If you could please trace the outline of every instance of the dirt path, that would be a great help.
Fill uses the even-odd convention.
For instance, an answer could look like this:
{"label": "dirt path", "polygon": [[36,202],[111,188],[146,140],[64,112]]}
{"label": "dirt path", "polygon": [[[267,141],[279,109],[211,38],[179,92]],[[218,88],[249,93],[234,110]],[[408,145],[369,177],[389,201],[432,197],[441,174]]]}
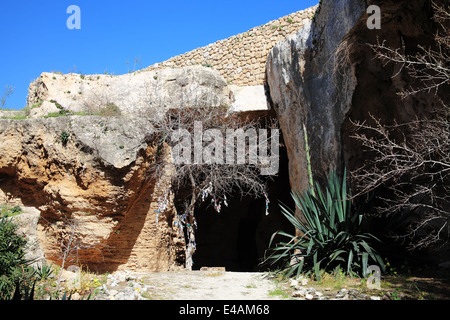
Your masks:
{"label": "dirt path", "polygon": [[[131,275],[136,279],[146,288],[146,299],[179,300],[278,300],[282,298],[278,295],[270,295],[270,292],[276,290],[276,283],[272,280],[266,278],[267,274],[259,273],[247,273],[215,271],[176,271],[172,272],[149,273],[140,275],[136,274]],[[120,291],[120,286],[113,289]]]}

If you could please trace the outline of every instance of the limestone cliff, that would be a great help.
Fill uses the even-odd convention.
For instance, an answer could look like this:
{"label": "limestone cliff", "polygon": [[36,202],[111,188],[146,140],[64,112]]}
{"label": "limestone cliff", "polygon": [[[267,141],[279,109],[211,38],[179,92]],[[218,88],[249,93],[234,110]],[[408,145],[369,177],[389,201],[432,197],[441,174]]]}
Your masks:
{"label": "limestone cliff", "polygon": [[92,114],[100,113],[108,107],[116,108],[119,114],[130,115],[157,116],[165,113],[168,109],[197,106],[211,106],[215,107],[229,104],[229,92],[227,84],[216,70],[199,66],[182,68],[169,68],[157,71],[140,71],[123,75],[92,75],[70,74],[44,73],[30,85],[27,104],[31,109],[29,114],[33,117],[45,116],[49,113],[58,112],[62,109],[74,112],[86,112]]}
{"label": "limestone cliff", "polygon": [[[314,22],[307,24],[297,33],[278,43],[269,54],[267,65],[267,85],[271,103],[278,116],[288,152],[291,186],[300,192],[307,188],[307,168],[303,125],[305,125],[309,140],[312,168],[315,178],[321,180],[332,169],[341,170],[344,165],[351,170],[356,169],[368,155],[363,153],[362,146],[350,137],[354,128],[350,121],[371,121],[370,114],[386,124],[392,124],[394,120],[401,123],[424,117],[431,112],[436,100],[440,96],[424,93],[402,100],[398,92],[412,85],[414,80],[403,70],[400,74],[394,65],[386,65],[377,58],[369,45],[385,40],[391,48],[400,48],[404,45],[404,50],[410,54],[421,51],[417,45],[433,45],[436,26],[432,19],[433,12],[431,2],[426,0],[402,1],[323,0],[316,14]],[[381,10],[381,29],[368,29],[367,24],[368,15],[365,10],[370,4],[378,5]],[[442,92],[440,98],[445,101],[448,97]]]}
{"label": "limestone cliff", "polygon": [[[120,76],[43,73],[39,78],[30,84],[28,100],[28,118],[22,119],[0,119],[0,203],[36,208],[40,214],[37,233],[46,259],[61,266],[67,246],[71,248],[72,263],[84,265],[93,271],[112,271],[123,269],[138,271],[159,271],[182,267],[184,260],[184,237],[173,222],[177,213],[170,184],[173,172],[168,158],[158,181],[152,178],[152,165],[161,156],[153,125],[155,118],[163,117],[169,109],[229,106],[230,112],[249,112],[259,110],[254,117],[265,117],[268,113],[264,90],[259,88],[229,86],[216,70],[200,66],[139,72]],[[164,210],[158,211],[164,202]]]}
{"label": "limestone cliff", "polygon": [[[168,165],[157,182],[151,177],[150,165],[160,155],[153,140],[154,129],[148,118],[162,116],[170,108],[228,105],[233,112],[263,110],[253,117],[266,116],[271,108],[277,113],[289,162],[288,170],[281,164],[280,172],[288,171],[291,187],[301,193],[308,185],[304,129],[308,134],[314,178],[321,180],[330,169],[354,168],[367,156],[350,137],[351,120],[367,121],[369,113],[385,121],[406,121],[430,112],[431,101],[424,95],[403,102],[395,93],[410,84],[408,76],[393,80],[392,75],[398,71],[376,60],[368,44],[376,42],[377,37],[388,40],[392,46],[399,46],[404,40],[408,51],[413,53],[419,43],[431,43],[435,29],[431,20],[430,0],[400,1],[322,0],[319,6],[284,20],[290,32],[273,29],[277,24],[253,30],[247,37],[235,37],[172,59],[166,63],[122,76],[44,73],[30,85],[28,101],[28,118],[23,120],[0,120],[0,203],[18,204],[24,207],[37,209],[40,214],[37,236],[48,260],[61,262],[62,246],[74,232],[79,240],[77,256],[80,263],[98,271],[129,269],[136,271],[159,271],[178,267],[183,263],[184,237],[180,237],[173,221],[176,212],[169,182],[172,168]],[[278,43],[265,58],[275,40],[266,40],[270,47],[251,49],[257,51],[256,72],[236,66],[248,60],[239,59],[229,68],[223,66],[233,46],[222,56],[219,48],[226,43],[244,48],[266,33],[273,35],[276,30]],[[366,6],[377,3],[382,9],[382,30],[367,29]],[[256,228],[255,220],[239,213],[243,203],[233,203],[235,215],[227,218],[246,220],[242,235],[247,235],[250,226]],[[223,253],[222,247],[208,243],[207,255]],[[158,204],[167,197],[167,208],[157,220]],[[214,230],[208,230],[217,244],[225,244]],[[279,195],[289,196],[289,192],[275,182]],[[265,66],[266,84],[262,88],[261,65]],[[199,54],[205,57],[207,66],[191,65],[204,63]],[[236,229],[240,228],[240,221],[231,221]],[[271,216],[271,227],[280,221]],[[248,199],[247,207],[258,206]],[[309,19],[315,11],[314,22]]]}
{"label": "limestone cliff", "polygon": [[167,195],[167,177],[163,173],[161,181],[150,180],[149,165],[157,155],[151,137],[153,130],[150,122],[141,117],[99,117],[73,116],[65,117],[18,120],[0,120],[0,149],[2,153],[0,160],[0,202],[36,208],[41,212],[37,234],[47,260],[61,264],[64,247],[73,231],[78,242],[73,242],[71,247],[80,249],[73,253],[81,264],[98,271],[112,271],[120,267],[135,270],[167,270],[174,266],[178,252],[183,249],[183,244],[178,242],[177,232],[172,227],[172,219],[175,213],[170,196],[167,209],[161,216],[157,225],[155,212],[161,197]]}
{"label": "limestone cliff", "polygon": [[311,158],[313,174],[316,178],[320,179],[332,168],[336,169],[339,165],[342,157],[340,131],[345,114],[350,109],[355,82],[350,65],[341,66],[340,74],[336,73],[338,61],[336,57],[340,43],[344,37],[356,23],[365,9],[365,1],[357,0],[338,0],[336,1],[322,1],[316,15],[315,21],[307,24],[297,33],[278,43],[270,52],[267,63],[267,85],[269,90],[271,102],[278,116],[288,152],[291,186],[301,193],[308,185],[305,142],[303,127],[306,128],[311,149]]}

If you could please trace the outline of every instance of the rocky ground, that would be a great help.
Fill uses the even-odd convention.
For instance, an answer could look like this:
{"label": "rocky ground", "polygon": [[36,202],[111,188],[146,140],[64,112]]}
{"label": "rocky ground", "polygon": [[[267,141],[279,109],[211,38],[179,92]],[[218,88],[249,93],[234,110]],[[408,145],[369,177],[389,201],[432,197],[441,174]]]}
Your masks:
{"label": "rocky ground", "polygon": [[[425,271],[407,271],[382,275],[378,288],[372,288],[367,284],[369,280],[356,277],[351,277],[338,273],[325,273],[320,281],[315,281],[303,276],[287,279],[273,273],[265,272],[232,272],[226,271],[222,268],[203,268],[199,271],[192,271],[182,270],[166,272],[140,273],[135,273],[127,271],[119,271],[109,274],[94,274],[82,271],[76,271],[72,272],[64,270],[61,274],[60,296],[65,292],[72,292],[71,300],[78,300],[101,300],[171,300],[176,301],[191,300],[202,301],[223,300],[227,301],[234,300],[345,300],[450,300],[450,280],[447,269],[431,270],[434,277],[429,277]],[[49,298],[49,294],[56,286],[56,280],[59,276],[59,272],[55,272],[50,278],[39,284],[36,295],[38,300],[45,300]]]}
{"label": "rocky ground", "polygon": [[264,274],[256,273],[246,273],[211,271],[178,271],[174,272],[168,272],[144,274],[135,274],[119,272],[109,275],[107,282],[101,287],[101,291],[94,299],[106,300],[139,300],[146,299],[169,300],[250,300],[275,299],[279,298],[275,296],[270,296],[270,292],[275,290],[275,283],[268,279],[264,279]]}
{"label": "rocky ground", "polygon": [[[345,288],[334,290],[328,288],[320,289],[308,285],[307,279],[292,280],[284,282],[277,281],[274,277],[267,273],[250,273],[215,271],[205,270],[207,271],[184,271],[138,274],[126,272],[116,272],[107,276],[107,281],[99,287],[94,296],[93,300],[231,300],[378,300],[387,299],[387,296],[365,294],[358,290]],[[78,294],[74,294],[73,299],[81,298]]]}

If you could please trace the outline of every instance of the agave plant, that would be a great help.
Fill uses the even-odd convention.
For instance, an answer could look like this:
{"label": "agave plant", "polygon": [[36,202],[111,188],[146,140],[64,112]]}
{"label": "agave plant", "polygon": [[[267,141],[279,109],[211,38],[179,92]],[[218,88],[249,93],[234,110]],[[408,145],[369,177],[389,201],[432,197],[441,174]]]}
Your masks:
{"label": "agave plant", "polygon": [[264,261],[273,264],[286,260],[287,265],[284,271],[288,276],[313,271],[316,277],[320,279],[320,270],[330,270],[338,266],[350,274],[358,273],[367,276],[367,268],[370,262],[378,264],[383,271],[384,264],[380,256],[370,244],[374,241],[380,241],[373,235],[363,231],[366,222],[365,217],[352,208],[350,193],[347,189],[345,172],[341,183],[336,173],[333,170],[328,178],[328,185],[324,193],[317,182],[301,196],[296,192],[291,192],[292,197],[302,216],[297,216],[292,210],[281,204],[282,212],[297,231],[297,235],[292,235],[282,231],[278,231],[272,235],[269,247],[271,247],[275,237],[280,236],[288,241],[280,241],[277,246],[268,250],[269,256]]}
{"label": "agave plant", "polygon": [[43,264],[41,264],[36,267],[36,274],[39,280],[44,280],[49,278],[53,273],[53,269],[52,265],[49,265],[45,263]]}

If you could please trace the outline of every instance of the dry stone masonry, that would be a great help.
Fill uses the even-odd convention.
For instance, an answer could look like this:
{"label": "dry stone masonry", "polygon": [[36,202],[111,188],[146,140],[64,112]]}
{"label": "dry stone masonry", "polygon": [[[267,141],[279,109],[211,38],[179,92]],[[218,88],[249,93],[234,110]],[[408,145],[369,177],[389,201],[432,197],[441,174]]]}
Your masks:
{"label": "dry stone masonry", "polygon": [[285,16],[261,26],[255,27],[248,31],[214,43],[171,58],[167,61],[150,66],[146,70],[160,70],[166,68],[181,67],[195,65],[201,65],[211,67],[217,70],[226,80],[230,84],[241,86],[253,86],[263,84],[265,76],[265,66],[269,52],[278,42],[284,39],[290,34],[297,32],[306,23],[312,19],[318,6],[319,5]]}

